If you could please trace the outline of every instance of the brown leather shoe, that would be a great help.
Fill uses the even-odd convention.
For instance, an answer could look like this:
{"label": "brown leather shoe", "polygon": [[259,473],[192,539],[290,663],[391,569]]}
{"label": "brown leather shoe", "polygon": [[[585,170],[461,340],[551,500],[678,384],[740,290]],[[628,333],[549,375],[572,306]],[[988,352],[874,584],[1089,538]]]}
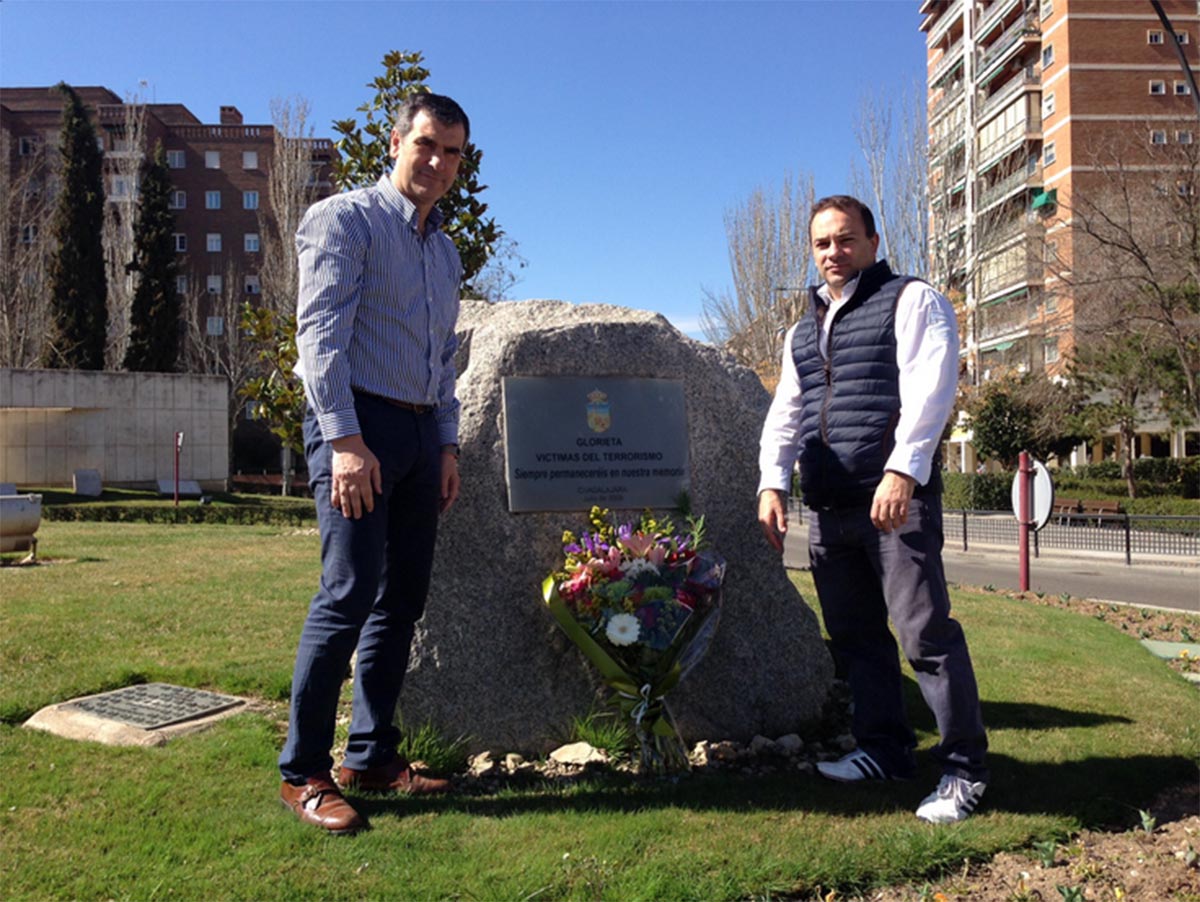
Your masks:
{"label": "brown leather shoe", "polygon": [[341,766],[337,779],[342,788],[371,792],[398,792],[410,795],[430,795],[446,793],[450,788],[450,780],[426,777],[413,772],[407,761],[397,757],[390,764],[370,767],[364,770],[356,770]]}
{"label": "brown leather shoe", "polygon": [[304,785],[294,785],[286,781],[281,784],[281,803],[292,810],[301,820],[321,828],[335,835],[351,834],[365,828],[367,823],[346,800],[328,773],[310,776]]}

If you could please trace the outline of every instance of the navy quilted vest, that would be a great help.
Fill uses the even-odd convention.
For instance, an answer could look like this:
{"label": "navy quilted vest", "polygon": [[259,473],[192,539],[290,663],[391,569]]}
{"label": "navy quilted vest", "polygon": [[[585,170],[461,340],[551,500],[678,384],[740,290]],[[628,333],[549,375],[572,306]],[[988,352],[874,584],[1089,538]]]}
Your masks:
{"label": "navy quilted vest", "polygon": [[[801,491],[805,504],[815,508],[854,506],[869,503],[882,477],[886,461],[894,446],[894,431],[900,412],[899,371],[896,363],[895,312],[900,292],[913,278],[894,275],[886,261],[879,261],[861,272],[852,298],[836,313],[830,333],[828,362],[821,357],[817,342],[828,307],[812,286],[809,309],[795,330],[792,351],[801,385],[801,416],[798,435]],[[916,495],[941,493],[940,462],[935,460],[929,484],[917,487]]]}

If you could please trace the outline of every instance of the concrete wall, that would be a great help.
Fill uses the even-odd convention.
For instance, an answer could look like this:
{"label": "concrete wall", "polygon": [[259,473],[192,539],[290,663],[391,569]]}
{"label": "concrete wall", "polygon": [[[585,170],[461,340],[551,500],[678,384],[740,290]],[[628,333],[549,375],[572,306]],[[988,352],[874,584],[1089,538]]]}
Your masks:
{"label": "concrete wall", "polygon": [[199,481],[206,490],[223,488],[228,476],[229,445],[227,383],[223,377],[198,375],[15,369],[0,369],[0,481],[25,486],[71,485],[73,473],[79,469],[97,469],[105,486],[151,487],[157,480],[174,478],[174,435],[179,430],[185,434],[180,460],[180,478]]}

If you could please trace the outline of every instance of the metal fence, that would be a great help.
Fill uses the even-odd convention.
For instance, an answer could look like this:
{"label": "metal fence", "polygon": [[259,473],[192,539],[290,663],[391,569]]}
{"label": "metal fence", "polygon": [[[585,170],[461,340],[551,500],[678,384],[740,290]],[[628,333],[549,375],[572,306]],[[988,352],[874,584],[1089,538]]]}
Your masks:
{"label": "metal fence", "polygon": [[[1115,553],[1123,555],[1127,565],[1135,564],[1137,555],[1163,557],[1200,558],[1200,517],[1115,514],[1070,514],[1053,514],[1047,525],[1033,535],[1031,545],[1035,553],[1041,548]],[[947,510],[943,513],[946,546],[969,550],[972,545],[998,545],[1016,548],[1019,541],[1019,526],[1012,512]]]}

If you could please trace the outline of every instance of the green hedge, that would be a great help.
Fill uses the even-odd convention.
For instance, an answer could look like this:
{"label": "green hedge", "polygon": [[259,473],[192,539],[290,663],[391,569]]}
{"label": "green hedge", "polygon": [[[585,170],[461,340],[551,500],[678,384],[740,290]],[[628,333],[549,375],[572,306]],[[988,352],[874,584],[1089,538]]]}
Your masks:
{"label": "green hedge", "polygon": [[969,474],[947,472],[942,474],[945,487],[942,506],[946,509],[969,510],[987,510],[1006,511],[1012,508],[1011,498],[1012,474],[1001,473]]}
{"label": "green hedge", "polygon": [[177,508],[159,503],[138,504],[134,503],[109,504],[99,503],[51,505],[43,507],[42,514],[44,520],[64,522],[140,522],[158,524],[186,523],[191,524],[285,525],[290,526],[315,525],[316,513],[310,506],[287,509],[279,507],[224,505],[202,505],[192,502]]}

